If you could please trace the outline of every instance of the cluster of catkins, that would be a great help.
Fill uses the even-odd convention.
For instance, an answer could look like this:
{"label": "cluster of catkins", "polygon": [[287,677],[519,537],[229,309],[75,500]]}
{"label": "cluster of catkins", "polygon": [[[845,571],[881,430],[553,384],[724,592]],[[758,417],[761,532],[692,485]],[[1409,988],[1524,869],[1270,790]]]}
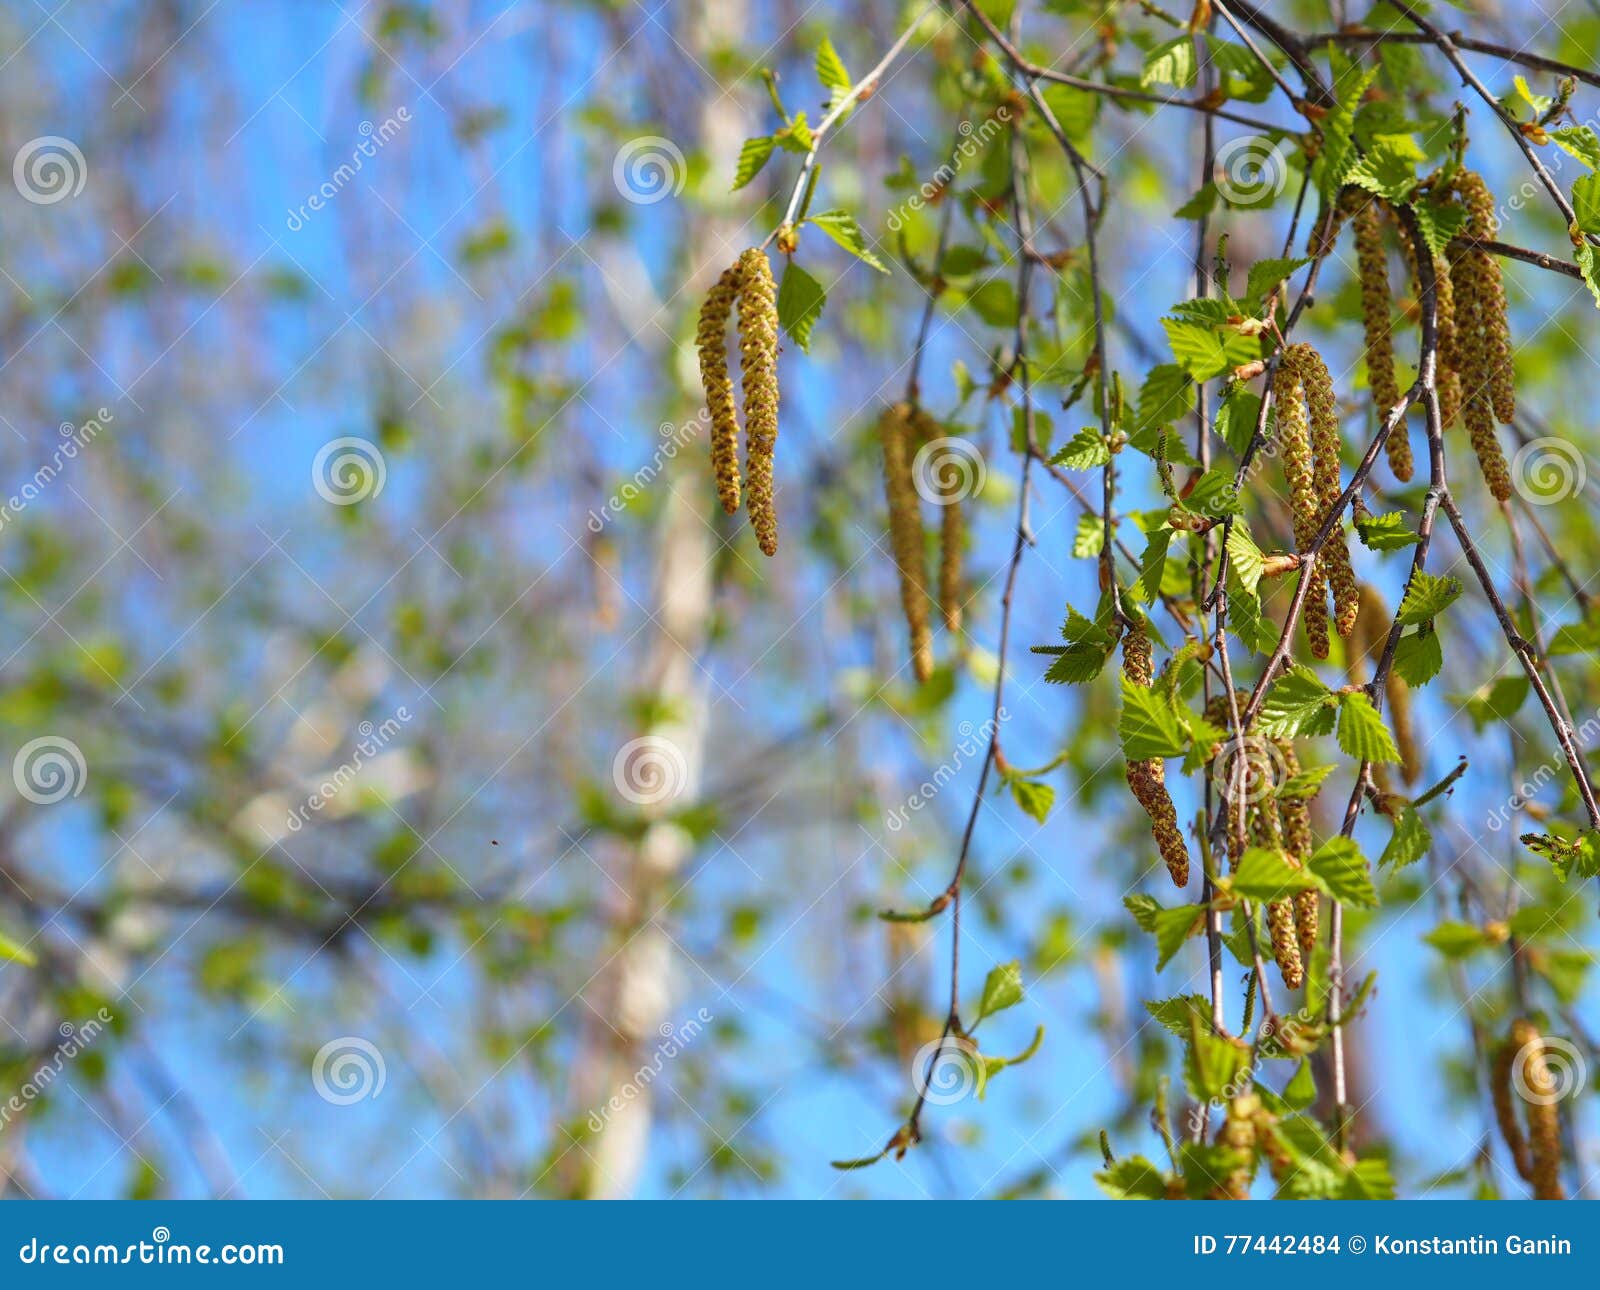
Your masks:
{"label": "cluster of catkins", "polygon": [[749,248],[721,275],[701,306],[696,336],[701,377],[711,421],[711,457],[721,506],[730,515],[737,511],[742,490],[738,458],[738,422],[725,342],[727,324],[737,303],[741,377],[744,400],[747,479],[743,487],[747,510],[761,550],[770,557],[777,551],[777,527],[773,480],[773,460],[778,430],[778,323],[774,280],[766,254],[757,248]]}
{"label": "cluster of catkins", "polygon": [[[1283,350],[1273,382],[1273,396],[1277,410],[1277,431],[1289,490],[1297,550],[1304,554],[1341,497],[1340,436],[1332,379],[1323,360],[1309,344],[1296,343]],[[1331,583],[1338,635],[1348,637],[1353,629],[1359,607],[1358,592],[1342,525],[1335,525],[1314,564],[1303,616],[1313,655],[1320,660],[1329,657],[1328,588]]]}
{"label": "cluster of catkins", "polygon": [[1249,1200],[1258,1154],[1265,1161],[1275,1182],[1282,1184],[1294,1170],[1294,1159],[1276,1113],[1269,1109],[1258,1094],[1250,1091],[1231,1098],[1216,1136],[1217,1145],[1227,1150],[1219,1165],[1222,1171],[1219,1185],[1212,1193],[1212,1199]]}
{"label": "cluster of catkins", "polygon": [[[1509,425],[1515,414],[1512,355],[1506,301],[1498,259],[1474,246],[1452,246],[1447,255],[1434,256],[1438,350],[1437,388],[1443,430],[1463,420],[1486,482],[1496,500],[1506,501],[1512,492],[1509,471],[1495,431],[1496,420]],[[1378,416],[1383,417],[1400,402],[1392,337],[1393,303],[1380,217],[1395,214],[1383,200],[1353,189],[1345,192],[1327,223],[1313,232],[1314,242],[1325,247],[1345,219],[1352,222],[1357,255],[1368,378]],[[1493,195],[1477,172],[1460,168],[1439,195],[1462,211],[1464,235],[1479,240],[1494,238],[1498,226]],[[1412,449],[1403,418],[1384,444],[1390,468],[1397,479],[1409,482],[1415,470]],[[1414,248],[1403,232],[1399,239],[1414,291],[1420,291]]]}
{"label": "cluster of catkins", "polygon": [[[916,450],[940,437],[940,426],[925,410],[905,402],[886,407],[877,424],[884,457],[884,476],[891,546],[899,576],[902,606],[908,624],[912,670],[919,683],[930,679],[934,664],[930,624],[926,551],[921,500],[912,468]],[[959,489],[955,480],[936,478],[937,471],[929,471],[929,485],[940,490],[934,499],[941,507],[938,601],[944,625],[951,632],[960,631],[962,612],[963,553],[965,530]]]}
{"label": "cluster of catkins", "polygon": [[[1180,888],[1187,886],[1189,874],[1189,855],[1165,781],[1165,764],[1160,758],[1130,760],[1126,767],[1126,777],[1134,796],[1151,820],[1153,836],[1174,884]],[[1152,645],[1143,620],[1136,620],[1129,625],[1122,640],[1123,674],[1132,683],[1148,689],[1154,684]]]}
{"label": "cluster of catkins", "polygon": [[[1491,1079],[1493,1104],[1499,1126],[1519,1175],[1532,1186],[1535,1199],[1565,1199],[1565,1193],[1560,1180],[1561,1142],[1556,1081],[1548,1063],[1544,1038],[1531,1021],[1520,1017],[1512,1023],[1507,1039],[1495,1050]],[[1526,1134],[1516,1112],[1516,1100],[1523,1100]]]}
{"label": "cluster of catkins", "polygon": [[[1310,797],[1282,795],[1282,783],[1269,782],[1280,774],[1284,781],[1300,773],[1300,765],[1291,741],[1277,736],[1265,741],[1258,736],[1247,735],[1242,763],[1239,758],[1237,742],[1231,736],[1220,745],[1216,755],[1230,771],[1223,784],[1230,864],[1236,867],[1247,844],[1281,850],[1292,867],[1301,868],[1313,850]],[[1313,955],[1318,934],[1319,904],[1315,890],[1302,890],[1289,899],[1268,903],[1266,914],[1273,955],[1286,987],[1298,990],[1304,983],[1305,962]],[[1223,729],[1229,728],[1233,706],[1225,694],[1212,698],[1205,712],[1207,721]],[[1234,700],[1241,708],[1248,700],[1248,694],[1237,693]]]}

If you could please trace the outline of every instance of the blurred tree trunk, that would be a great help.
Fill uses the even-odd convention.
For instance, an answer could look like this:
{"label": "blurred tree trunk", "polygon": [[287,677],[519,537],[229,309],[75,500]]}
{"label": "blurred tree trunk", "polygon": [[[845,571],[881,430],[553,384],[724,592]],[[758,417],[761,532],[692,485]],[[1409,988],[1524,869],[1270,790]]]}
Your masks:
{"label": "blurred tree trunk", "polygon": [[[585,1036],[573,1082],[577,1097],[569,1127],[579,1140],[567,1156],[569,1191],[586,1196],[615,1199],[632,1193],[647,1155],[657,1093],[652,1085],[634,1080],[641,1067],[650,1064],[673,1023],[673,944],[656,919],[692,853],[692,838],[669,819],[651,822],[628,861],[625,896],[587,1001]],[[700,794],[708,710],[698,660],[705,647],[711,610],[715,499],[680,453],[664,468],[657,485],[666,489],[653,543],[657,558],[651,602],[654,621],[646,673],[654,717],[646,736],[668,742],[674,751],[683,789],[650,810],[658,815],[681,810]],[[693,309],[736,251],[739,227],[718,195],[717,207],[695,221],[684,247],[694,274],[675,301],[685,310]],[[701,66],[711,65],[716,47],[736,44],[744,34],[747,0],[708,0],[689,21],[684,43]],[[718,160],[737,155],[744,129],[741,95],[707,92],[697,114],[698,146]],[[627,1084],[638,1091],[600,1118],[597,1132],[590,1117]],[[697,383],[688,392],[691,408],[704,402]],[[670,351],[662,359],[678,373],[684,369]]]}

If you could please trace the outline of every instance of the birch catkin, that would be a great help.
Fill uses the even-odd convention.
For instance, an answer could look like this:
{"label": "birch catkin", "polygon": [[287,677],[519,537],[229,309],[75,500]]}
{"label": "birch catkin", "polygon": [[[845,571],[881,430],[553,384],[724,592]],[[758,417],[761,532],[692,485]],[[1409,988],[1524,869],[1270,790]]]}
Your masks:
{"label": "birch catkin", "polygon": [[710,452],[719,500],[725,513],[736,514],[740,499],[740,479],[738,463],[738,426],[732,381],[728,371],[726,340],[726,327],[739,291],[740,269],[737,263],[724,271],[705,299],[700,312],[696,336],[700,373],[710,420]]}
{"label": "birch catkin", "polygon": [[911,469],[912,411],[903,403],[885,409],[877,424],[883,449],[885,490],[891,546],[898,572],[902,607],[908,625],[912,668],[918,682],[926,682],[933,672],[933,656],[928,614],[923,526]]}
{"label": "birch catkin", "polygon": [[[1294,863],[1303,865],[1311,856],[1311,800],[1303,797],[1285,797],[1278,804],[1278,812],[1283,821],[1283,848]],[[1299,943],[1301,956],[1308,962],[1317,947],[1317,893],[1313,891],[1297,891],[1294,895],[1294,916],[1295,938]],[[1300,773],[1300,759],[1295,755],[1294,744],[1282,737],[1272,740],[1282,758],[1285,778],[1292,778]]]}
{"label": "birch catkin", "polygon": [[[1546,1045],[1540,1031],[1524,1017],[1513,1021],[1507,1041],[1496,1051],[1491,1075],[1492,1095],[1497,1119],[1518,1173],[1532,1185],[1535,1199],[1565,1199],[1561,1178],[1561,1140],[1558,1108],[1559,1090],[1545,1054]],[[1527,1127],[1525,1137],[1516,1112],[1516,1100],[1522,1100]]]}
{"label": "birch catkin", "polygon": [[[1495,431],[1495,418],[1509,422],[1514,415],[1511,354],[1505,297],[1499,263],[1491,254],[1474,248],[1464,248],[1452,254],[1451,273],[1455,297],[1455,349],[1462,386],[1462,415],[1488,488],[1497,501],[1508,501],[1512,490],[1508,467]],[[1476,172],[1461,170],[1454,185],[1467,211],[1466,233],[1475,238],[1492,238],[1497,230],[1493,196]]]}
{"label": "birch catkin", "polygon": [[[1393,300],[1390,287],[1387,257],[1383,243],[1378,202],[1369,199],[1360,206],[1353,219],[1362,309],[1365,352],[1369,383],[1376,412],[1380,422],[1400,399],[1395,370],[1392,325]],[[1414,469],[1413,453],[1403,418],[1386,440],[1386,452],[1391,472],[1402,482],[1411,480]]]}
{"label": "birch catkin", "polygon": [[[1189,855],[1165,781],[1164,761],[1158,759],[1130,760],[1126,768],[1126,777],[1133,794],[1151,820],[1152,832],[1172,880],[1178,888],[1186,887],[1189,875]],[[1152,646],[1144,625],[1141,621],[1129,627],[1122,641],[1124,675],[1132,682],[1144,688],[1151,688],[1154,679]]]}
{"label": "birch catkin", "polygon": [[751,247],[739,259],[740,289],[738,309],[747,455],[746,507],[761,550],[769,557],[777,553],[777,524],[773,483],[775,447],[778,433],[777,320],[776,293],[770,265],[764,252]]}
{"label": "birch catkin", "polygon": [[[941,512],[938,596],[943,623],[948,631],[960,631],[962,617],[962,592],[965,537],[965,519],[962,505],[960,472],[935,472],[942,492],[938,500]],[[942,430],[937,421],[923,409],[915,408],[912,413],[918,445],[925,445],[939,438]]]}
{"label": "birch catkin", "polygon": [[[1315,485],[1309,426],[1301,364],[1305,355],[1313,352],[1306,344],[1296,344],[1285,349],[1274,377],[1273,395],[1277,410],[1277,429],[1288,487],[1297,551],[1305,554],[1318,532],[1320,508]],[[1303,615],[1313,655],[1320,659],[1328,657],[1327,579],[1323,559],[1314,561]]]}

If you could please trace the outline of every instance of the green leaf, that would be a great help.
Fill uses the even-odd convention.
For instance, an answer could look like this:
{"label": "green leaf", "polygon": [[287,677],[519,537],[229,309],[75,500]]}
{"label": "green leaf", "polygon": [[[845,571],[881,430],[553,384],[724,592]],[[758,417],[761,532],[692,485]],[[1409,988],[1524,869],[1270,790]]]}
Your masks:
{"label": "green leaf", "polygon": [[1479,950],[1490,948],[1494,942],[1481,928],[1455,920],[1445,920],[1422,937],[1423,942],[1438,950],[1449,960],[1463,960]]}
{"label": "green leaf", "polygon": [[1338,741],[1341,748],[1352,757],[1371,762],[1398,762],[1400,757],[1392,738],[1370,698],[1363,691],[1348,691],[1340,696],[1340,713],[1338,727]]}
{"label": "green leaf", "polygon": [[808,352],[812,332],[826,302],[826,293],[819,282],[791,260],[785,271],[778,294],[777,305],[780,324],[804,351]]}
{"label": "green leaf", "polygon": [[1016,325],[1018,310],[1014,287],[1010,281],[1002,278],[995,278],[983,284],[967,298],[974,310],[985,323],[997,327],[1012,327]]}
{"label": "green leaf", "polygon": [[1195,1018],[1208,1022],[1210,1014],[1210,1004],[1206,997],[1197,993],[1193,993],[1162,1000],[1145,1000],[1145,1008],[1157,1022],[1175,1036],[1186,1039],[1191,1033],[1191,1020]]}
{"label": "green leaf", "polygon": [[1190,1041],[1187,1048],[1185,1068],[1185,1081],[1191,1093],[1199,1102],[1223,1101],[1249,1066],[1250,1054],[1246,1045],[1214,1033],[1198,1017],[1191,1021]]}
{"label": "green leaf", "polygon": [[12,940],[0,932],[0,961],[8,961],[17,963],[27,967],[37,966],[37,957],[24,946]]}
{"label": "green leaf", "polygon": [[1329,733],[1333,729],[1336,699],[1310,668],[1297,664],[1270,686],[1263,703],[1258,721],[1263,734],[1292,738],[1301,735],[1315,736]]}
{"label": "green leaf", "polygon": [[1402,868],[1419,860],[1426,855],[1432,844],[1431,833],[1423,822],[1420,813],[1411,804],[1405,804],[1396,814],[1390,839],[1379,859],[1380,867]]}
{"label": "green leaf", "polygon": [[1029,780],[1019,776],[1010,776],[1007,781],[1013,799],[1021,810],[1040,824],[1045,822],[1053,804],[1055,791],[1052,785],[1034,780]]}
{"label": "green leaf", "polygon": [[1371,550],[1386,551],[1404,548],[1420,541],[1419,535],[1408,526],[1405,513],[1397,511],[1373,516],[1369,515],[1356,519],[1355,528],[1360,541]]}
{"label": "green leaf", "polygon": [[1270,258],[1259,261],[1252,265],[1247,275],[1246,300],[1256,304],[1263,300],[1270,290],[1301,267],[1310,262],[1309,258],[1297,257],[1293,258]]}
{"label": "green leaf", "polygon": [[1146,57],[1139,83],[1143,89],[1159,83],[1185,89],[1194,82],[1196,71],[1195,49],[1191,36],[1184,35],[1156,47]]}
{"label": "green leaf", "polygon": [[1122,677],[1123,706],[1118,721],[1118,730],[1124,755],[1130,761],[1176,757],[1184,753],[1188,740],[1175,706],[1159,691],[1145,688],[1126,677]]}
{"label": "green leaf", "polygon": [[1444,255],[1449,242],[1464,230],[1466,219],[1465,209],[1455,204],[1443,204],[1431,199],[1415,201],[1413,209],[1425,241],[1435,256]]}
{"label": "green leaf", "polygon": [[[1242,456],[1254,434],[1260,412],[1260,397],[1242,384],[1235,384],[1221,403],[1216,420],[1215,431],[1236,455]],[[1269,436],[1272,422],[1269,415],[1267,430]]]}
{"label": "green leaf", "polygon": [[1302,770],[1291,776],[1279,787],[1275,796],[1279,800],[1308,800],[1316,797],[1320,791],[1322,783],[1331,775],[1336,768],[1332,763]]}
{"label": "green leaf", "polygon": [[1243,521],[1237,521],[1232,527],[1227,540],[1226,549],[1231,568],[1238,576],[1240,582],[1249,593],[1256,594],[1264,565],[1264,556],[1251,537]]}
{"label": "green leaf", "polygon": [[815,69],[818,78],[823,87],[841,94],[851,89],[852,81],[841,59],[829,38],[824,36],[818,47],[815,58]]}
{"label": "green leaf", "polygon": [[1178,365],[1196,381],[1206,381],[1226,374],[1260,356],[1259,338],[1244,335],[1226,322],[1217,323],[1186,318],[1163,318],[1161,322]]}
{"label": "green leaf", "polygon": [[1203,922],[1203,908],[1197,905],[1181,905],[1171,909],[1164,908],[1151,896],[1142,893],[1124,897],[1124,904],[1140,928],[1154,936],[1158,951],[1157,971],[1164,967]]}
{"label": "green leaf", "polygon": [[1020,962],[1015,960],[1008,963],[996,966],[987,975],[974,1024],[989,1016],[1009,1008],[1021,1002],[1024,996]]}
{"label": "green leaf", "polygon": [[1393,672],[1409,685],[1419,687],[1431,681],[1442,668],[1442,651],[1437,631],[1431,624],[1424,624],[1415,631],[1402,636],[1399,640],[1393,662]]}
{"label": "green leaf", "polygon": [[1159,364],[1152,368],[1141,386],[1137,401],[1137,421],[1139,429],[1170,425],[1187,416],[1192,407],[1192,383],[1187,372],[1177,364]]}
{"label": "green leaf", "polygon": [[1092,558],[1098,556],[1104,548],[1105,530],[1103,519],[1099,515],[1085,513],[1079,517],[1072,548],[1072,555],[1076,558]]}
{"label": "green leaf", "polygon": [[1302,890],[1314,888],[1317,882],[1304,869],[1292,865],[1283,851],[1277,848],[1251,847],[1246,850],[1232,874],[1222,881],[1235,894],[1244,898],[1264,902],[1276,902]]}
{"label": "green leaf", "polygon": [[1519,710],[1530,691],[1530,683],[1525,675],[1519,673],[1498,679],[1487,686],[1481,688],[1466,700],[1464,706],[1474,724],[1475,731],[1481,733],[1486,727],[1506,721]]}
{"label": "green leaf", "polygon": [[1565,125],[1549,132],[1549,136],[1561,148],[1580,161],[1592,171],[1600,170],[1600,138],[1589,125]]}
{"label": "green leaf", "polygon": [[1398,145],[1381,136],[1372,140],[1365,153],[1350,166],[1346,181],[1391,201],[1402,202],[1416,185],[1414,158],[1402,145]]}
{"label": "green leaf", "polygon": [[733,192],[747,185],[762,169],[774,151],[775,141],[771,136],[759,136],[745,141],[741,148],[736,168],[735,180],[732,187]]}
{"label": "green leaf", "polygon": [[1111,452],[1098,428],[1086,426],[1071,438],[1051,459],[1051,464],[1069,469],[1084,470],[1102,467],[1111,461]]}
{"label": "green leaf", "polygon": [[1302,1059],[1294,1075],[1284,1089],[1282,1095],[1285,1102],[1293,1109],[1298,1111],[1306,1109],[1314,1103],[1316,1096],[1316,1087],[1314,1075],[1309,1059]]}
{"label": "green leaf", "polygon": [[1096,1182],[1109,1198],[1119,1200],[1161,1200],[1166,1198],[1166,1175],[1144,1156],[1134,1156],[1115,1161],[1094,1176]]}
{"label": "green leaf", "polygon": [[1376,908],[1379,903],[1366,861],[1353,839],[1340,836],[1330,839],[1317,849],[1306,865],[1329,896],[1346,904],[1364,908]]}
{"label": "green leaf", "polygon": [[888,274],[888,269],[867,246],[865,238],[855,218],[844,210],[832,210],[810,216],[808,221],[820,229],[835,242],[869,266],[884,274]]}
{"label": "green leaf", "polygon": [[1317,166],[1320,173],[1318,188],[1323,200],[1331,205],[1337,198],[1339,190],[1346,181],[1356,156],[1353,134],[1355,111],[1380,69],[1377,65],[1362,69],[1352,69],[1342,77],[1336,91],[1337,106],[1328,112],[1319,124],[1323,139],[1323,147]]}
{"label": "green leaf", "polygon": [[1572,203],[1579,228],[1586,233],[1600,232],[1600,175],[1586,174],[1575,179],[1572,188]]}
{"label": "green leaf", "polygon": [[1462,584],[1456,577],[1436,576],[1418,569],[1413,575],[1400,607],[1398,621],[1405,625],[1415,625],[1430,621],[1452,604],[1462,594]]}
{"label": "green leaf", "polygon": [[802,155],[811,151],[814,146],[814,140],[807,123],[806,113],[802,111],[797,113],[790,122],[773,136],[776,143],[787,150]]}
{"label": "green leaf", "polygon": [[988,1080],[1000,1070],[1025,1063],[1036,1053],[1042,1044],[1045,1031],[1044,1025],[1038,1025],[1033,1038],[1024,1050],[1011,1057],[1001,1057],[980,1053],[976,1055],[976,1064],[978,1077],[977,1094],[980,1099],[985,1098]]}
{"label": "green leaf", "polygon": [[1586,239],[1574,247],[1574,257],[1598,307],[1600,307],[1600,262],[1597,258],[1596,248]]}

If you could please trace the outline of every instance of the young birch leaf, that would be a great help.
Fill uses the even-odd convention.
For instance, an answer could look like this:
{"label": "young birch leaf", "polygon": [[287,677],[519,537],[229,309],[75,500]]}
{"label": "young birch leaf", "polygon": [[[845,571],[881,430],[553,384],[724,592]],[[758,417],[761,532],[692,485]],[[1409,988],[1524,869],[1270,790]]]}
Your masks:
{"label": "young birch leaf", "polygon": [[809,352],[809,345],[812,332],[826,302],[826,293],[818,281],[792,261],[786,268],[779,290],[777,304],[780,324],[793,338],[803,351]]}
{"label": "young birch leaf", "polygon": [[1400,757],[1392,738],[1371,700],[1362,691],[1349,691],[1340,696],[1338,732],[1338,744],[1350,756],[1370,762],[1399,762]]}
{"label": "young birch leaf", "polygon": [[887,275],[888,269],[867,246],[865,238],[855,218],[844,210],[833,210],[810,216],[808,221],[820,229],[835,242],[869,266]]}
{"label": "young birch leaf", "polygon": [[771,136],[761,136],[746,140],[741,148],[736,168],[735,180],[732,187],[733,192],[747,185],[763,168],[774,150],[775,142]]}
{"label": "young birch leaf", "polygon": [[1424,624],[1415,631],[1402,636],[1397,646],[1392,670],[1410,686],[1417,687],[1425,685],[1435,677],[1442,668],[1442,651],[1437,631],[1429,624]]}
{"label": "young birch leaf", "polygon": [[1023,1000],[1023,984],[1019,960],[993,967],[987,975],[974,1024],[989,1016],[1011,1007]]}
{"label": "young birch leaf", "polygon": [[1366,861],[1354,840],[1341,836],[1328,839],[1311,857],[1307,863],[1308,869],[1329,896],[1344,903],[1362,908],[1377,908],[1378,900]]}
{"label": "young birch leaf", "polygon": [[1462,594],[1462,583],[1455,577],[1437,576],[1418,570],[1414,575],[1400,606],[1398,621],[1405,625],[1415,625],[1430,621],[1452,604]]}
{"label": "young birch leaf", "polygon": [[1183,754],[1187,745],[1187,738],[1174,706],[1157,690],[1147,689],[1128,678],[1122,677],[1123,706],[1118,723],[1118,730],[1125,757],[1130,761],[1176,757]]}

